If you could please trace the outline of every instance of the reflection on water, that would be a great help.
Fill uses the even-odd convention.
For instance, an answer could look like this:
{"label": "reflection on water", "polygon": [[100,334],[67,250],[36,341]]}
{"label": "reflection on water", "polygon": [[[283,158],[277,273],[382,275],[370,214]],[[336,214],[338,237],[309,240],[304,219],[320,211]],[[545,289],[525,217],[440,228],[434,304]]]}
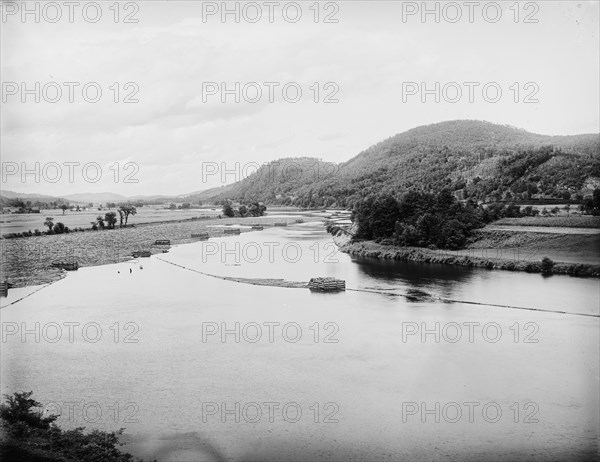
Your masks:
{"label": "reflection on water", "polygon": [[[60,426],[111,429],[126,427],[129,450],[140,456],[162,460],[514,460],[527,453],[527,460],[564,460],[596,454],[599,428],[598,318],[431,301],[412,302],[394,295],[348,291],[337,294],[321,294],[302,289],[253,286],[207,277],[163,262],[155,258],[80,270],[1,311],[3,326],[42,326],[37,343],[35,334],[7,336],[2,343],[1,360],[2,393],[33,389],[39,402],[80,403],[72,420],[65,411],[59,420]],[[333,276],[347,280],[347,287],[389,289],[401,293],[416,289],[438,296],[460,300],[561,309],[573,312],[598,312],[598,281],[434,265],[355,260],[330,248],[331,240],[320,223],[306,223],[175,247],[159,258],[210,274],[305,281],[316,276]],[[426,404],[428,410],[450,403],[461,403],[464,415],[453,423],[448,415],[427,415],[402,413],[408,403]],[[94,332],[77,330],[71,343],[65,329],[60,340],[51,343],[51,323],[79,322],[79,328],[96,323],[102,334],[99,340],[91,342]],[[503,411],[499,422],[487,422],[479,410],[493,402]],[[81,411],[85,404],[97,403],[103,412],[99,419],[85,419]],[[281,411],[292,403],[303,412],[297,421]],[[472,423],[462,403],[479,403]],[[537,406],[536,423],[525,423],[531,403]],[[296,342],[295,331],[282,329],[291,322],[302,330]],[[272,419],[265,403],[278,403]],[[256,324],[263,336],[256,340]],[[206,336],[208,326],[218,332]],[[125,421],[134,409],[136,418]],[[457,341],[456,326],[463,330]],[[275,326],[271,338],[267,325]],[[114,405],[121,411],[115,420]]]}

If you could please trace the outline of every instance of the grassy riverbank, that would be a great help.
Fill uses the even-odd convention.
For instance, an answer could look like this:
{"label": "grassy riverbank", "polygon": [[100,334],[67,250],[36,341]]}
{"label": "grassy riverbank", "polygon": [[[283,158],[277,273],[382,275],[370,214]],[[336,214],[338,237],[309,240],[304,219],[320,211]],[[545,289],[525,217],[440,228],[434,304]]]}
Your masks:
{"label": "grassy riverbank", "polygon": [[[56,235],[46,235],[14,239],[1,239],[0,244],[2,248],[2,269],[0,275],[0,281],[7,279],[15,287],[43,284],[60,279],[66,275],[63,270],[52,267],[52,262],[77,261],[80,267],[95,266],[131,260],[133,251],[148,250],[153,254],[160,253],[169,247],[153,245],[156,240],[167,239],[171,241],[171,245],[190,243],[199,240],[191,237],[191,233],[208,233],[210,237],[224,237],[224,228],[219,226],[260,224],[267,226],[287,220],[280,218],[265,217],[259,217],[187,220],[136,225],[135,227],[117,228],[113,230],[90,231]],[[242,233],[251,230],[242,228]]]}
{"label": "grassy riverbank", "polygon": [[484,229],[476,232],[472,243],[462,250],[457,251],[437,250],[415,247],[400,247],[380,244],[370,241],[352,242],[347,237],[339,236],[334,237],[341,251],[355,256],[395,260],[399,260],[508,270],[542,273],[541,259],[547,256],[555,262],[551,270],[551,274],[564,274],[582,277],[600,277],[600,235],[557,234],[514,231],[492,231]]}

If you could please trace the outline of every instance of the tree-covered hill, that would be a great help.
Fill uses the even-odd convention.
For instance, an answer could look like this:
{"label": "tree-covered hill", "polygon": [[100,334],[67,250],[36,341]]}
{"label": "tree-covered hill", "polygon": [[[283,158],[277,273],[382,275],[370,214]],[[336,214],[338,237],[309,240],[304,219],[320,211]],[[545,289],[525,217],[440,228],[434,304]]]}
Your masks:
{"label": "tree-covered hill", "polygon": [[310,202],[310,187],[338,175],[339,165],[322,161],[315,158],[303,157],[301,158],[290,158],[280,159],[263,165],[254,173],[233,185],[225,187],[225,191],[219,191],[213,198],[221,200],[230,199],[244,203],[259,201],[271,204],[283,204],[288,205],[298,203],[299,197],[307,197]]}
{"label": "tree-covered hill", "polygon": [[433,193],[447,187],[460,199],[472,199],[484,202],[561,198],[582,199],[600,187],[600,136],[596,134],[568,136],[550,136],[535,134],[517,128],[480,121],[459,120],[418,127],[384,140],[339,165],[324,163],[314,158],[282,159],[263,167],[259,171],[214,198],[219,199],[230,199],[248,202],[257,200],[272,204],[286,204],[306,207],[339,206],[350,207],[359,200],[372,194],[386,194],[399,195],[413,188]]}

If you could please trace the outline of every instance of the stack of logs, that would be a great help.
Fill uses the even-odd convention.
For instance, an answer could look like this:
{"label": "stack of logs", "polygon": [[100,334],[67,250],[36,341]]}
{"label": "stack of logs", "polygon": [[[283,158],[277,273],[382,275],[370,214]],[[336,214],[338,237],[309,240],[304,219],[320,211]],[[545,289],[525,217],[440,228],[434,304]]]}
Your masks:
{"label": "stack of logs", "polygon": [[345,291],[345,281],[331,277],[318,277],[316,278],[311,278],[308,284],[308,288],[313,291]]}

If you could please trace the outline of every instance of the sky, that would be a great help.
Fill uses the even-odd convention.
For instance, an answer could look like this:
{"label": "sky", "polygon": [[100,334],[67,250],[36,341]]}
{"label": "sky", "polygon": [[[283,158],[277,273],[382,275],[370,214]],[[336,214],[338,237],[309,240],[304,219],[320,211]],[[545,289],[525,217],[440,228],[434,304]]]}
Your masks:
{"label": "sky", "polygon": [[391,1],[289,2],[152,1],[79,3],[72,7],[63,2],[2,2],[0,66],[2,85],[1,129],[2,190],[53,195],[108,191],[128,196],[161,194],[180,195],[237,181],[261,164],[281,158],[307,156],[334,162],[346,161],[377,142],[417,126],[457,119],[474,119],[515,126],[536,133],[555,135],[599,133],[599,44],[599,1],[477,2],[395,2]]}

